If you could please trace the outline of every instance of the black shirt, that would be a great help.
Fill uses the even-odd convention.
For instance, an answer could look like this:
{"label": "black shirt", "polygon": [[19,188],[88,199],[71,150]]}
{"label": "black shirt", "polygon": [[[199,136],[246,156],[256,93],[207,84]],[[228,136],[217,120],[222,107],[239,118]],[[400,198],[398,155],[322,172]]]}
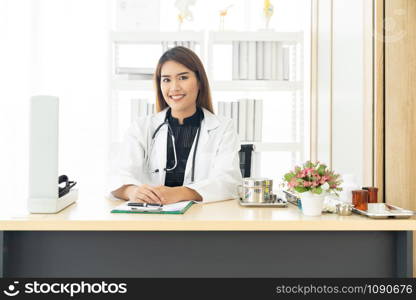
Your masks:
{"label": "black shirt", "polygon": [[[197,107],[195,114],[183,120],[183,125],[179,124],[179,120],[175,118],[171,115],[171,109],[169,108],[166,114],[166,117],[173,132],[175,139],[175,143],[177,159],[177,164],[176,169],[166,172],[165,185],[170,187],[181,186],[183,185],[185,170],[188,158],[192,145],[201,122],[204,117],[202,109]],[[167,143],[167,159],[166,168],[172,168],[175,164],[174,150],[173,149],[172,140],[170,135],[168,132]]]}

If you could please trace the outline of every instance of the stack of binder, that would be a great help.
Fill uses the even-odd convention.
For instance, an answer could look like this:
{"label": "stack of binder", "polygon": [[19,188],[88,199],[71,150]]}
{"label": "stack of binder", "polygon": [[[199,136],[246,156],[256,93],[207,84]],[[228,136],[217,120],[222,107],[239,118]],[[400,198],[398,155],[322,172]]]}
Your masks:
{"label": "stack of binder", "polygon": [[240,137],[240,141],[249,141],[260,142],[262,139],[262,129],[263,107],[263,100],[259,99],[241,99],[237,101],[232,101],[226,102],[222,101],[218,102],[218,115],[220,115],[232,119],[234,123],[234,127],[237,131]]}
{"label": "stack of binder", "polygon": [[233,55],[232,68],[232,80],[276,80],[280,81],[285,80],[290,80],[291,77],[290,46],[285,45],[281,42],[273,41],[233,41],[232,46]]}

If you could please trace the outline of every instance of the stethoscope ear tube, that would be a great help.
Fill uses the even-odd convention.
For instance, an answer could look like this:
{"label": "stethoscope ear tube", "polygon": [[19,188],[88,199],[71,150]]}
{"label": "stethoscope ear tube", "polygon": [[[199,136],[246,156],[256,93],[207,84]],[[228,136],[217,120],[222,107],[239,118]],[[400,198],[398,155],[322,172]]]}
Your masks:
{"label": "stethoscope ear tube", "polygon": [[[162,168],[165,172],[174,170],[177,166],[178,162],[174,135],[169,123],[168,120],[166,120],[158,126],[152,136],[150,149],[148,155],[147,153],[148,166],[150,169],[150,155],[152,152],[154,145],[155,139],[157,134],[160,130],[162,126],[166,125],[168,128],[168,134],[171,136],[173,149],[174,153],[174,166],[170,168]],[[199,141],[200,134],[201,128],[201,121],[200,123],[197,132],[196,140],[193,155],[192,163],[191,182],[194,182],[195,174],[195,165],[196,153]],[[158,168],[154,170],[153,169],[152,173],[159,173],[160,170]]]}

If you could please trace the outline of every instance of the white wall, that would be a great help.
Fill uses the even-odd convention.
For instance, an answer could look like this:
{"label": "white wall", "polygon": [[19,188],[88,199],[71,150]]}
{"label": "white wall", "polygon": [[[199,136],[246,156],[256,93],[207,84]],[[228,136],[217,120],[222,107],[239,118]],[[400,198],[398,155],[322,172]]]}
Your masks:
{"label": "white wall", "polygon": [[363,186],[364,158],[363,159],[364,136],[364,116],[363,112],[364,106],[364,30],[363,15],[364,5],[362,0],[335,0],[333,4],[333,94],[332,102],[333,104],[332,117],[332,161],[334,169],[342,173],[351,173],[355,175],[358,183]]}
{"label": "white wall", "polygon": [[364,0],[321,0],[317,2],[319,6],[318,23],[318,75],[317,93],[318,109],[317,128],[318,134],[317,157],[320,161],[330,163],[332,168],[338,173],[345,174],[354,174],[359,185],[363,185],[364,179],[364,151],[365,122],[364,113],[365,101],[371,101],[364,97],[364,74],[365,69],[364,58],[364,35],[366,29],[364,25]]}
{"label": "white wall", "polygon": [[331,82],[331,53],[332,49],[331,44],[331,0],[320,0],[318,3],[317,41],[317,80],[317,111],[318,115],[317,122],[317,159],[324,163],[331,164]]}
{"label": "white wall", "polygon": [[60,173],[68,175],[78,181],[80,187],[87,186],[92,190],[103,193],[107,159],[106,155],[108,124],[106,117],[107,113],[107,59],[109,20],[108,8],[111,1],[96,0],[92,1],[74,0],[0,0],[0,135],[1,139],[0,150],[0,190],[2,194],[2,201],[15,201],[24,202],[27,196],[28,173],[29,107],[29,98],[33,95],[46,94],[58,96],[60,100]]}

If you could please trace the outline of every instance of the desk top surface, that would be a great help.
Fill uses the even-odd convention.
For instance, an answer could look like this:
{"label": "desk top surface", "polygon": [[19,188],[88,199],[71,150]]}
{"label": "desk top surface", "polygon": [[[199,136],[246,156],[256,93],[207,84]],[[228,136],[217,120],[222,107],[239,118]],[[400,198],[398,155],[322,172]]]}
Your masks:
{"label": "desk top surface", "polygon": [[241,207],[236,200],[232,200],[203,204],[194,204],[184,215],[142,214],[118,214],[110,213],[111,209],[123,202],[122,200],[115,200],[81,193],[78,201],[56,214],[31,214],[27,212],[24,202],[20,207],[9,207],[0,211],[0,230],[8,231],[19,230],[70,230],[141,231],[171,231],[175,230],[196,231],[212,230],[233,231],[237,230],[250,231],[334,231],[357,231],[372,230],[376,231],[391,230],[416,230],[416,218],[404,219],[380,219],[376,220],[354,214],[350,216],[339,216],[335,214],[324,214],[318,217],[305,217],[298,208],[291,204],[286,208],[267,208],[263,207],[257,208]]}

